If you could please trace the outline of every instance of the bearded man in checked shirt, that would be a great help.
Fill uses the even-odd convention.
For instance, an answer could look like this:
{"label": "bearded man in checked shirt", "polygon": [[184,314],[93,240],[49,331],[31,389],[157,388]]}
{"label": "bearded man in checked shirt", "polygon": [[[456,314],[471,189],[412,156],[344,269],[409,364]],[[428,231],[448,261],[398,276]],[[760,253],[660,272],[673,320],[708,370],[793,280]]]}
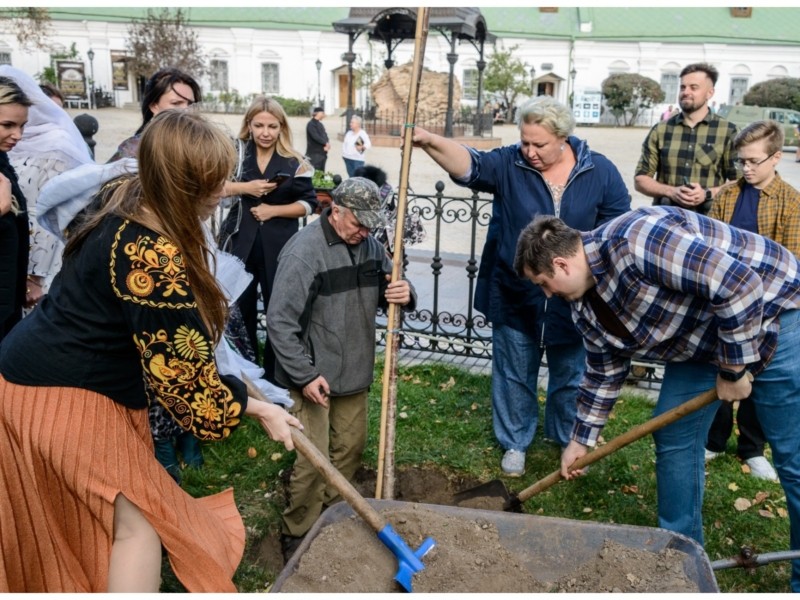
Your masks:
{"label": "bearded man in checked shirt", "polygon": [[[625,214],[589,232],[576,231],[554,217],[537,217],[520,235],[514,267],[518,273],[541,287],[547,296],[558,295],[570,302],[572,317],[586,347],[586,371],[579,387],[577,415],[570,442],[562,453],[561,471],[566,480],[585,473],[570,466],[594,446],[624,383],[633,357],[667,362],[655,414],[661,414],[715,386],[720,401],[752,401],[773,451],[775,466],[785,492],[790,519],[792,549],[800,549],[800,373],[796,366],[800,345],[800,264],[790,251],[770,239],[682,209],[671,207],[646,207]],[[689,536],[703,544],[702,507],[704,484],[704,449],[707,433],[718,406],[717,401],[654,433],[658,498],[658,526]],[[793,560],[791,590],[800,592],[800,560]]]}

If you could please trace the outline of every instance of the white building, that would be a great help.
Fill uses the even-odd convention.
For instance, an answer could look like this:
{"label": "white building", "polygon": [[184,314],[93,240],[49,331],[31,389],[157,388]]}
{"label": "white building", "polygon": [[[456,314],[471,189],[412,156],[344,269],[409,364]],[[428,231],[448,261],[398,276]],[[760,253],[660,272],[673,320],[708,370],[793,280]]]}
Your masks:
{"label": "white building", "polygon": [[[615,72],[639,73],[659,82],[667,95],[664,105],[652,109],[644,118],[653,122],[667,104],[676,104],[680,68],[692,62],[708,61],[721,72],[714,100],[720,105],[737,103],[752,84],[778,77],[800,77],[800,8],[726,8],[722,7],[592,8],[567,7],[545,8],[480,8],[490,33],[498,37],[496,46],[507,49],[517,46],[516,55],[531,69],[537,94],[550,94],[565,103],[573,92],[598,91],[604,78]],[[236,90],[241,96],[264,92],[290,98],[315,100],[319,94],[325,101],[327,109],[341,111],[347,106],[347,66],[342,57],[347,50],[348,36],[333,32],[332,23],[348,17],[349,8],[308,7],[292,8],[191,8],[185,9],[209,63],[210,74],[200,81],[205,94]],[[0,63],[10,63],[34,75],[51,65],[51,54],[67,54],[73,45],[78,55],[72,60],[82,64],[87,78],[93,79],[95,87],[111,93],[117,106],[139,102],[137,77],[124,71],[127,31],[131,19],[144,16],[147,8],[91,8],[49,8],[52,20],[51,52],[21,50],[11,32],[0,33]],[[464,89],[465,103],[475,102],[478,52],[470,43],[459,43],[454,71]],[[430,69],[448,73],[449,42],[433,30],[429,33],[424,63]],[[386,47],[362,35],[355,41],[356,66],[381,65],[386,56]],[[396,65],[412,60],[413,42],[400,43],[392,52]],[[364,106],[367,86],[355,90],[355,106]],[[487,47],[485,59],[491,61],[491,47]]]}

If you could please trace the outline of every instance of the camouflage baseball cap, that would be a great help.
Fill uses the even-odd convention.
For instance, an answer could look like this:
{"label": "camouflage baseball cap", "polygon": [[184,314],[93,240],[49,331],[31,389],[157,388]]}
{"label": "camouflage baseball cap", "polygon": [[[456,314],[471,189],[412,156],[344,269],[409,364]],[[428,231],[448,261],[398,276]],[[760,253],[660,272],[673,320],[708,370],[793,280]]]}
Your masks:
{"label": "camouflage baseball cap", "polygon": [[350,209],[363,226],[373,229],[385,226],[385,217],[382,209],[379,188],[375,183],[368,179],[361,177],[352,177],[343,181],[331,192],[334,202],[338,205]]}

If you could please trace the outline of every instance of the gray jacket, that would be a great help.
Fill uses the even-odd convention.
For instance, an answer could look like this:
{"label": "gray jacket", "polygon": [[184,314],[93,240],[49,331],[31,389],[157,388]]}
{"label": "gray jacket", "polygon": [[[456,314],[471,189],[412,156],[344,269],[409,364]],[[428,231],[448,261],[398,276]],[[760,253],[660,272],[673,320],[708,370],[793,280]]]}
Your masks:
{"label": "gray jacket", "polygon": [[[373,380],[375,348],[376,312],[379,306],[386,308],[385,291],[388,284],[385,276],[391,273],[392,265],[383,247],[372,235],[358,245],[347,245],[336,233],[328,221],[329,207],[314,221],[291,238],[280,254],[277,272],[267,314],[268,337],[277,356],[276,377],[281,384],[299,390],[322,374],[328,382],[333,396],[353,394],[368,389]],[[417,297],[412,287],[411,302],[406,308],[413,310]]]}

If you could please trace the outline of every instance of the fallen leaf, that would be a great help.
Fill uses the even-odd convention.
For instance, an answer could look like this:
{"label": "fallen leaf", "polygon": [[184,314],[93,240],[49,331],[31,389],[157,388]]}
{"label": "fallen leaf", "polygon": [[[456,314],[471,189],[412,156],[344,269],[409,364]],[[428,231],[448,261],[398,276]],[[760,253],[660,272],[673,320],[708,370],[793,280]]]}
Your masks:
{"label": "fallen leaf", "polygon": [[759,504],[763,502],[769,497],[769,493],[761,491],[756,494],[753,504]]}
{"label": "fallen leaf", "polygon": [[764,509],[760,509],[758,512],[759,515],[766,518],[775,518],[775,516],[771,511]]}
{"label": "fallen leaf", "polygon": [[788,510],[782,507],[778,507],[776,510],[779,517],[783,518],[787,518],[788,516]]}
{"label": "fallen leaf", "polygon": [[421,380],[417,377],[415,376],[412,381],[412,383],[416,384],[420,384],[421,382]]}
{"label": "fallen leaf", "polygon": [[631,471],[637,471],[641,468],[640,467],[639,465],[631,464],[630,467]]}
{"label": "fallen leaf", "polygon": [[476,411],[479,407],[480,406],[476,403],[473,403],[470,408],[471,408],[472,411]]}
{"label": "fallen leaf", "polygon": [[437,403],[436,399],[432,398],[428,400],[431,405],[435,405]]}
{"label": "fallen leaf", "polygon": [[404,381],[408,381],[412,379],[413,377],[413,375],[408,374],[410,375],[400,375],[400,379]]}
{"label": "fallen leaf", "polygon": [[751,471],[750,466],[745,463],[744,462],[741,466],[741,471],[746,474],[749,474]]}
{"label": "fallen leaf", "polygon": [[275,462],[279,461],[282,457],[282,453],[277,452],[272,454],[271,453],[270,459],[274,462]]}
{"label": "fallen leaf", "polygon": [[593,509],[589,507],[584,507],[586,508],[583,508],[582,512],[586,514],[593,512]]}
{"label": "fallen leaf", "polygon": [[628,494],[638,494],[639,490],[638,486],[636,485],[627,486],[629,485],[623,485],[621,489],[623,493]]}
{"label": "fallen leaf", "polygon": [[728,484],[728,489],[732,491],[737,491],[739,488],[739,486],[734,482]]}
{"label": "fallen leaf", "polygon": [[253,447],[249,447],[247,451],[248,456],[251,458],[255,458],[257,455],[257,450]]}
{"label": "fallen leaf", "polygon": [[740,498],[735,499],[737,500],[734,503],[734,508],[738,511],[744,511],[751,507],[752,505],[751,501],[745,498]]}
{"label": "fallen leaf", "polygon": [[440,384],[439,385],[440,389],[444,391],[448,391],[449,390],[455,385],[455,381],[453,377],[451,376],[447,382]]}
{"label": "fallen leaf", "polygon": [[400,412],[397,416],[401,419],[406,419],[408,418],[408,414],[405,412]]}
{"label": "fallen leaf", "polygon": [[716,529],[721,529],[722,525],[721,521],[719,520],[715,520],[713,524],[713,527]]}

